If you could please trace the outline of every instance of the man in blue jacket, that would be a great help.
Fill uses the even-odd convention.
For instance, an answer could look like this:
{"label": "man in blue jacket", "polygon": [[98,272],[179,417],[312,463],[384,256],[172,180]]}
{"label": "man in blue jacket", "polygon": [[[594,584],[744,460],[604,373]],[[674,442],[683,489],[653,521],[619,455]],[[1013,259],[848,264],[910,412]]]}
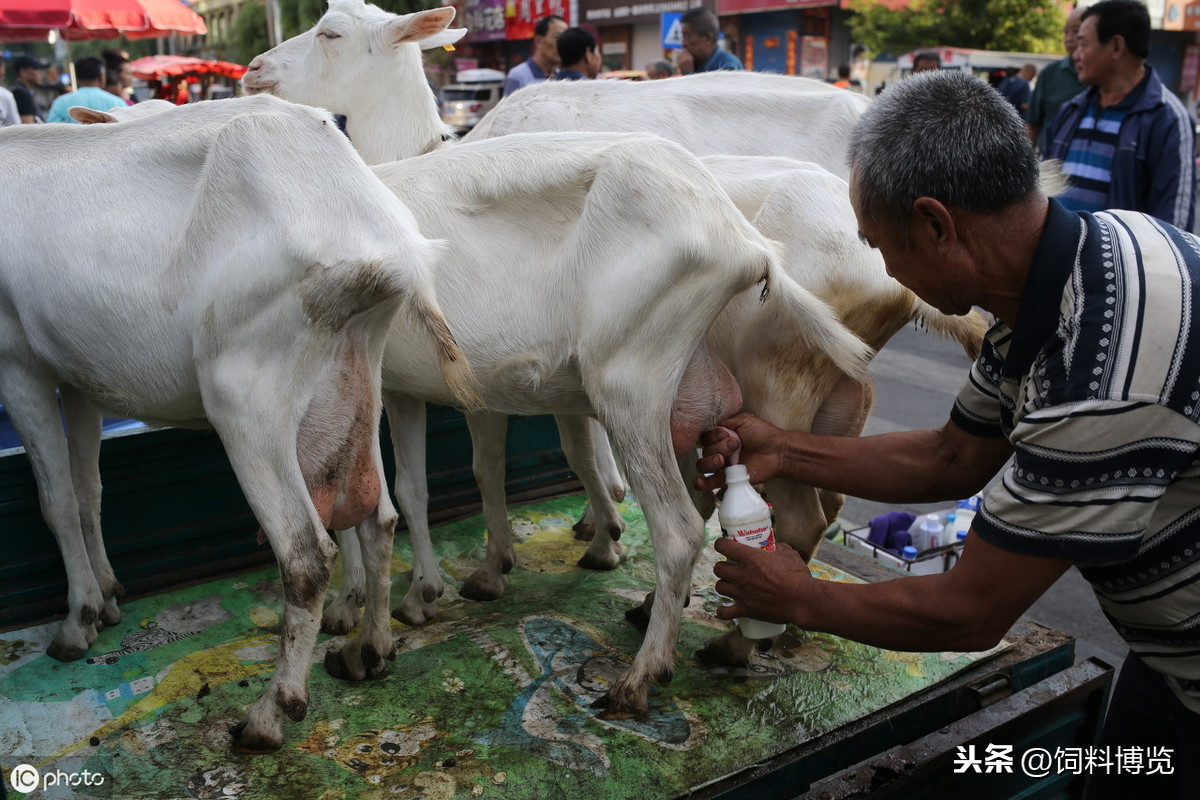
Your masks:
{"label": "man in blue jacket", "polygon": [[744,69],[742,62],[733,54],[720,48],[718,44],[719,28],[719,20],[716,14],[708,8],[696,7],[684,13],[681,19],[682,39],[682,48],[677,56],[677,65],[681,74],[726,70],[740,71]]}
{"label": "man in blue jacket", "polygon": [[1189,232],[1193,228],[1195,204],[1195,125],[1180,100],[1171,93],[1145,61],[1149,47],[1150,23],[1147,8],[1136,0],[1104,0],[1084,10],[1073,59],[1080,82],[1089,88],[1064,104],[1046,131],[1044,157],[1061,159],[1070,184],[1061,202],[1073,210],[1125,209],[1148,213]]}

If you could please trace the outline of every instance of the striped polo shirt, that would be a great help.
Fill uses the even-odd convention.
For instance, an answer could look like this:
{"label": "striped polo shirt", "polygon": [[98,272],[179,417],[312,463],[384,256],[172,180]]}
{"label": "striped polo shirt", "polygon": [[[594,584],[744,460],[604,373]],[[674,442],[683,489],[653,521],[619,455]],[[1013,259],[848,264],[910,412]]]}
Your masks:
{"label": "striped polo shirt", "polygon": [[1118,146],[1121,125],[1130,107],[1123,103],[1102,110],[1097,103],[1089,103],[1079,124],[1062,165],[1062,172],[1069,178],[1069,186],[1059,198],[1068,209],[1079,211],[1098,211],[1106,208],[1106,200],[1111,182],[1113,157]]}
{"label": "striped polo shirt", "polygon": [[1134,212],[1073,213],[1051,199],[1046,227],[1024,288],[1014,331],[1001,322],[992,328],[951,413],[953,421],[972,435],[1007,437],[1015,447],[1013,460],[973,521],[973,532],[1002,549],[1029,555],[1073,559],[1092,586],[1107,617],[1145,663],[1162,674],[1185,705],[1200,714],[1200,327],[1200,241],[1155,218]]}

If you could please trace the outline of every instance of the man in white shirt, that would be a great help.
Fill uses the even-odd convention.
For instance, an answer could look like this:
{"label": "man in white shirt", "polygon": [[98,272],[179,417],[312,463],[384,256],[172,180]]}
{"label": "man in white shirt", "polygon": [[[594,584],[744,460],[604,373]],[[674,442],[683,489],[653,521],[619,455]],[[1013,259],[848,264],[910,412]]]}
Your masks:
{"label": "man in white shirt", "polygon": [[[21,123],[14,95],[7,89],[0,85],[0,127],[7,127]],[[3,58],[0,58],[0,84],[4,83],[4,76],[6,64]]]}

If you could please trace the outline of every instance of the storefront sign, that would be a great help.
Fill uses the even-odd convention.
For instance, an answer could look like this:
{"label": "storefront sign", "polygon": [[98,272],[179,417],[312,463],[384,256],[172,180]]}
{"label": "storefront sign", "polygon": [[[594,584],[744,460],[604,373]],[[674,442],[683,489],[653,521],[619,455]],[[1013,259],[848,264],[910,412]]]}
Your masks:
{"label": "storefront sign", "polygon": [[677,12],[663,13],[661,16],[661,25],[662,37],[661,44],[664,49],[680,49],[682,46],[682,14]]}
{"label": "storefront sign", "polygon": [[1179,91],[1185,95],[1196,90],[1200,73],[1200,45],[1193,43],[1188,43],[1185,47],[1181,67]]}
{"label": "storefront sign", "polygon": [[840,0],[717,0],[717,11],[721,15],[749,12],[783,10],[829,6],[838,6]]}
{"label": "storefront sign", "polygon": [[568,0],[505,0],[505,11],[506,39],[511,40],[531,39],[534,35],[534,28],[538,20],[551,15],[556,15],[564,19],[568,25],[572,25],[569,14]]}
{"label": "storefront sign", "polygon": [[583,22],[598,26],[658,21],[661,15],[675,13],[680,15],[696,5],[708,5],[708,3],[700,3],[695,0],[647,0],[643,2],[636,0],[579,0],[579,12]]}
{"label": "storefront sign", "polygon": [[468,31],[464,39],[466,43],[501,41],[506,39],[505,0],[464,0],[462,14],[458,21]]}
{"label": "storefront sign", "polygon": [[828,76],[828,42],[825,36],[801,36],[801,53],[800,76],[824,80]]}
{"label": "storefront sign", "polygon": [[1200,2],[1187,2],[1187,0],[1168,0],[1162,18],[1162,30],[1193,31],[1200,30]]}

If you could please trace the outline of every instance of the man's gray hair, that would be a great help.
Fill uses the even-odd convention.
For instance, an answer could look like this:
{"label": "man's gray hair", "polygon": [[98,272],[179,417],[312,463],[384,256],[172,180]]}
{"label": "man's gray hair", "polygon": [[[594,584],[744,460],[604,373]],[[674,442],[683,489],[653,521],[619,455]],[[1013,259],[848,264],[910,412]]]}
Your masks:
{"label": "man's gray hair", "polygon": [[944,204],[977,213],[995,212],[1037,190],[1040,166],[1020,115],[997,91],[974,75],[957,71],[932,71],[914,74],[892,85],[868,106],[851,135],[847,158],[857,187],[860,211],[867,217],[890,226],[906,241],[914,200],[929,196]]}

